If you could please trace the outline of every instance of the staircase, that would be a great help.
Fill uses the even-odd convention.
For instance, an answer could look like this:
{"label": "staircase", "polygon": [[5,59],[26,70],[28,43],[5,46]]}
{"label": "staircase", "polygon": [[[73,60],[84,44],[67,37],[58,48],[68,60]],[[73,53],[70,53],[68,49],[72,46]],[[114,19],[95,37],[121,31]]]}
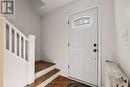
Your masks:
{"label": "staircase", "polygon": [[35,78],[36,78],[34,83],[32,83],[32,84],[25,87],[44,87],[53,80],[57,77],[59,76],[59,74],[60,70],[58,69],[56,69],[56,65],[57,64],[48,62],[41,60],[40,61],[36,61],[35,64]]}
{"label": "staircase", "polygon": [[[4,78],[4,86],[7,87],[44,87],[58,76],[59,76],[59,74],[60,70],[56,69],[56,64],[40,60],[40,61],[35,62],[35,40],[36,36],[35,35],[31,35],[27,36],[25,35],[20,31],[15,26],[5,19],[4,23],[1,25],[4,26],[4,37],[3,35],[4,43]],[[26,85],[29,84],[31,85]]]}

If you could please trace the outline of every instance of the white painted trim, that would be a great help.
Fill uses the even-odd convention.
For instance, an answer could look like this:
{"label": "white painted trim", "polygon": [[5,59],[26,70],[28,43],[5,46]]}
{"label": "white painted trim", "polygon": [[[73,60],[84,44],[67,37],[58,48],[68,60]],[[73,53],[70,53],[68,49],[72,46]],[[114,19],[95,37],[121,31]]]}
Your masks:
{"label": "white painted trim", "polygon": [[38,86],[36,87],[44,87],[52,81],[59,76],[60,71],[58,72],[54,75],[42,83]]}
{"label": "white painted trim", "polygon": [[68,78],[68,75],[64,74],[65,73],[60,72],[60,76],[62,76]]}
{"label": "white painted trim", "polygon": [[28,74],[28,84],[30,84],[34,82],[35,80],[35,42],[36,36],[34,35],[29,35],[28,38],[29,38],[29,42],[28,47],[29,45],[28,50],[28,72],[27,70]]}
{"label": "white painted trim", "polygon": [[[89,10],[93,8],[97,8],[98,10],[98,50],[99,48],[98,57],[98,87],[102,87],[102,18],[101,20],[102,14],[101,16],[102,12],[102,8],[101,3],[102,5],[101,0],[98,0],[98,4],[96,5],[91,6],[86,9],[81,10],[77,12],[75,12],[71,14],[69,14],[67,19],[69,22],[69,16],[73,15],[74,14],[75,14]],[[69,42],[69,25],[67,25],[67,45]],[[69,49],[67,46],[67,63],[69,66]],[[68,71],[67,75],[68,74],[66,77],[69,77],[69,68]]]}
{"label": "white painted trim", "polygon": [[102,87],[102,2],[101,1],[103,0],[98,0],[98,50],[99,48],[98,52],[99,50],[98,55],[98,87]]}
{"label": "white painted trim", "polygon": [[39,78],[40,77],[43,75],[44,75],[56,68],[56,65],[54,65],[50,67],[39,72],[35,74],[35,79]]}

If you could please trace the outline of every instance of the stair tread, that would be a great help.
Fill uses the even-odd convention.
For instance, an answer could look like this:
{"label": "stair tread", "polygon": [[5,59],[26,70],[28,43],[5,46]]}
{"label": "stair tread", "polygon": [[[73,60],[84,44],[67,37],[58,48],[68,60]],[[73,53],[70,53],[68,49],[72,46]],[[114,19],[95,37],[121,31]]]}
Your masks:
{"label": "stair tread", "polygon": [[46,74],[36,79],[35,82],[30,85],[26,86],[27,87],[35,87],[39,85],[54,75],[60,71],[59,69],[55,69]]}
{"label": "stair tread", "polygon": [[35,64],[35,73],[37,73],[52,66],[56,64],[54,63],[49,62],[41,60],[40,61],[36,61]]}

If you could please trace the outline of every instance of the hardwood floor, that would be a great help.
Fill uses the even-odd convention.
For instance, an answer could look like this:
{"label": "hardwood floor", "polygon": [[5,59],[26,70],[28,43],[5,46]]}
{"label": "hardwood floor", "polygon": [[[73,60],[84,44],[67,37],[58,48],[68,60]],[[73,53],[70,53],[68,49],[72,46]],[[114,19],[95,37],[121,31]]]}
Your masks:
{"label": "hardwood floor", "polygon": [[56,64],[52,63],[40,60],[40,61],[35,62],[35,73],[39,72],[40,71],[50,67]]}
{"label": "hardwood floor", "polygon": [[[50,83],[45,87],[69,87],[67,86],[71,83],[79,83],[77,82],[64,77],[60,76],[59,76]],[[34,83],[30,85],[25,86],[27,87],[36,87],[49,78],[58,72],[60,71],[57,69],[55,69],[46,74],[36,79]],[[39,72],[40,71],[50,67],[56,64],[44,61],[38,61],[36,62],[35,63],[35,73]]]}
{"label": "hardwood floor", "polygon": [[59,76],[49,84],[45,87],[69,87],[67,86],[71,83],[77,83],[77,82],[64,77],[60,76]]}
{"label": "hardwood floor", "polygon": [[27,87],[36,87],[46,80],[50,78],[52,76],[58,72],[60,71],[57,69],[55,69],[50,72],[42,76],[35,80],[35,82],[30,85],[25,86]]}

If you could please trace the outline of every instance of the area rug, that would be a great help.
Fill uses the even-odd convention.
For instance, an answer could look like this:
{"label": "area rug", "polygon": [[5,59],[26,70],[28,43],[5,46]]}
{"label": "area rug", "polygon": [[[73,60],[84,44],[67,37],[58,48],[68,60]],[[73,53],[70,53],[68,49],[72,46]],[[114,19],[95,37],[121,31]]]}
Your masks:
{"label": "area rug", "polygon": [[92,86],[84,85],[86,84],[76,83],[71,83],[67,86],[70,87],[90,87]]}

